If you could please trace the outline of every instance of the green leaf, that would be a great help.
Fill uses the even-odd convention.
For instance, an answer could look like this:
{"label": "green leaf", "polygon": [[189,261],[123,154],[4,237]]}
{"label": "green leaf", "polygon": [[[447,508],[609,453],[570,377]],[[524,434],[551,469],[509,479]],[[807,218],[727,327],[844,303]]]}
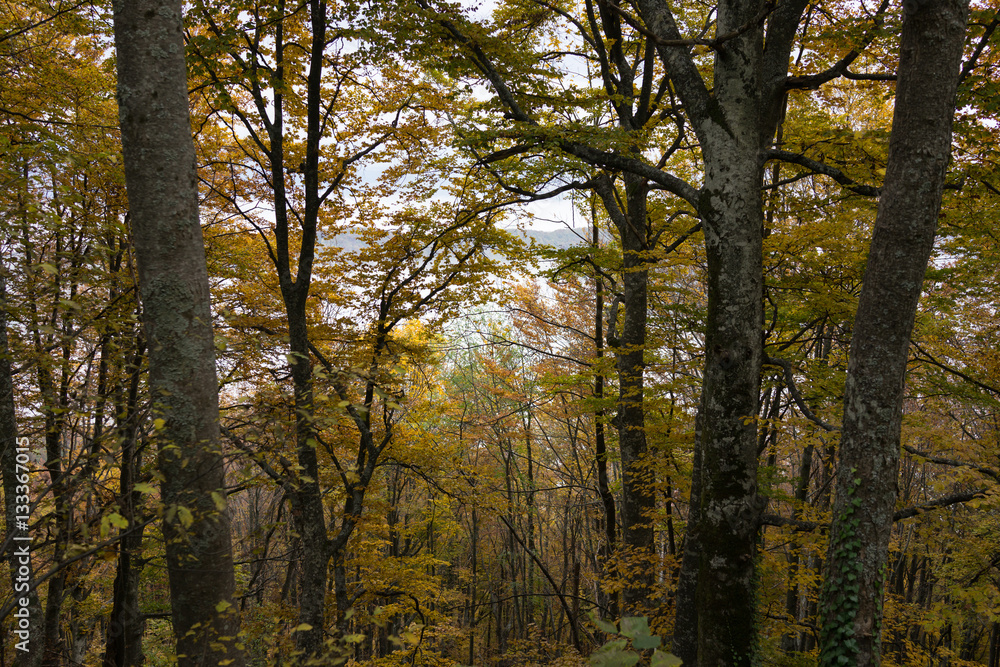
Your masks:
{"label": "green leaf", "polygon": [[148,483],[141,482],[133,485],[133,490],[140,493],[145,494],[150,494],[155,493],[156,489],[152,485]]}
{"label": "green leaf", "polygon": [[601,619],[595,614],[591,614],[591,618],[595,625],[604,632],[610,634],[618,634],[618,629],[614,624]]}
{"label": "green leaf", "polygon": [[644,617],[624,617],[621,621],[621,630],[620,634],[631,639],[639,637],[647,637],[651,635],[648,625],[648,620]]}
{"label": "green leaf", "polygon": [[682,660],[676,656],[668,652],[663,652],[658,650],[654,652],[652,659],[651,667],[677,667],[682,665]]}
{"label": "green leaf", "polygon": [[640,636],[632,639],[632,646],[637,649],[642,650],[654,649],[660,647],[661,639],[659,635],[649,635],[647,636]]}
{"label": "green leaf", "polygon": [[620,639],[604,645],[590,656],[589,663],[594,667],[630,667],[638,663],[640,659],[640,655],[633,651],[625,650],[628,641]]}
{"label": "green leaf", "polygon": [[182,506],[178,506],[177,510],[177,514],[181,524],[185,528],[189,528],[193,523],[193,516],[190,510],[186,507]]}

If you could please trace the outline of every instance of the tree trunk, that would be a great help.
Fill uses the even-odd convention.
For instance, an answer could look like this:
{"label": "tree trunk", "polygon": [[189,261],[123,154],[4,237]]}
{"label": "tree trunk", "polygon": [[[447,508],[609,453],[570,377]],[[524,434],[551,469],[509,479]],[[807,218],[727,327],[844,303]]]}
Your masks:
{"label": "tree trunk", "polygon": [[[762,503],[757,494],[757,430],[754,421],[758,411],[762,349],[763,292],[762,257],[763,211],[760,190],[764,178],[761,152],[772,144],[784,99],[789,53],[805,3],[793,0],[766,12],[761,1],[719,3],[716,35],[731,35],[716,52],[711,93],[695,64],[666,2],[638,0],[638,9],[648,29],[658,38],[657,50],[703,148],[705,177],[696,205],[704,228],[708,265],[707,288],[706,357],[701,400],[697,419],[691,509],[678,587],[673,651],[689,665],[752,665],[755,651],[756,546]],[[766,14],[767,39],[763,28]]]}
{"label": "tree trunk", "polygon": [[633,564],[639,571],[629,579],[623,593],[624,610],[633,615],[646,614],[654,578],[654,533],[651,514],[655,506],[652,472],[645,458],[647,450],[644,396],[644,364],[648,309],[648,239],[647,205],[648,185],[643,178],[628,173],[624,178],[626,208],[623,224],[619,225],[623,256],[623,298],[624,312],[620,348],[616,351],[619,382],[618,426],[622,465],[623,492],[621,510],[623,544],[630,550],[629,556],[641,560]]}
{"label": "tree trunk", "polygon": [[650,188],[644,178],[631,174],[624,174],[624,209],[619,204],[620,199],[609,178],[600,178],[596,189],[621,239],[623,258],[623,281],[621,297],[611,304],[614,311],[620,302],[624,307],[620,337],[615,331],[617,312],[612,312],[607,341],[615,351],[619,385],[619,396],[614,423],[618,431],[621,456],[623,489],[620,515],[622,524],[622,545],[627,551],[630,573],[623,591],[623,612],[630,615],[643,615],[647,612],[653,579],[654,533],[650,514],[655,507],[652,474],[645,459],[647,448],[644,399],[645,344],[647,327],[649,226],[647,220],[647,196]]}
{"label": "tree trunk", "polygon": [[[594,416],[595,457],[596,461],[598,493],[602,504],[603,512],[602,518],[598,521],[598,528],[603,528],[604,538],[599,547],[599,560],[601,568],[606,572],[610,561],[616,549],[616,531],[617,525],[615,500],[610,488],[608,473],[608,459],[605,432],[605,411],[602,406],[605,394],[603,369],[604,347],[604,279],[596,268],[594,274],[595,292],[594,331],[595,353],[595,364],[598,369],[594,376],[593,394],[597,404]],[[618,593],[607,594],[598,582],[598,602],[606,606],[608,615],[612,620],[618,617]],[[592,231],[592,247],[595,255],[600,246],[600,235],[595,207],[591,207]]]}
{"label": "tree trunk", "polygon": [[969,0],[930,0],[904,4],[906,11],[902,32],[894,117],[887,168],[857,314],[844,397],[844,412],[833,517],[821,609],[823,618],[821,664],[878,665],[884,577],[896,493],[904,380],[910,338],[927,265],[933,245],[951,142],[951,130]]}
{"label": "tree trunk", "polygon": [[145,620],[139,607],[140,580],[142,569],[143,529],[136,526],[143,518],[136,505],[141,502],[141,495],[133,490],[141,467],[141,455],[137,447],[137,418],[140,368],[145,354],[145,345],[140,336],[135,352],[126,369],[130,373],[127,398],[115,402],[116,413],[119,417],[118,433],[121,441],[121,454],[119,480],[121,514],[129,523],[129,529],[118,544],[117,570],[113,587],[112,609],[108,624],[103,667],[136,667],[142,665],[145,659],[142,640],[145,629]]}
{"label": "tree trunk", "polygon": [[235,645],[240,622],[233,603],[234,575],[218,421],[218,399],[209,287],[199,215],[195,154],[189,120],[181,0],[118,0],[113,8],[118,75],[118,96],[126,181],[149,355],[149,384],[157,421],[158,456],[172,615],[179,665],[243,664],[242,651]]}

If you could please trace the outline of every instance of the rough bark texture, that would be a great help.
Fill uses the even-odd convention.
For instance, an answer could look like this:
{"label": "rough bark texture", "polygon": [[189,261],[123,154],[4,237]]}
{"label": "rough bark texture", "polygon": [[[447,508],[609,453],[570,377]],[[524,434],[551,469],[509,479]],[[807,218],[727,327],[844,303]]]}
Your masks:
{"label": "rough bark texture", "polygon": [[704,156],[705,180],[699,194],[698,212],[703,222],[708,263],[708,313],[706,327],[706,361],[698,420],[691,514],[677,591],[674,652],[689,665],[751,665],[755,657],[756,548],[762,503],[757,493],[757,417],[762,357],[762,236],[763,214],[760,190],[763,179],[761,152],[771,144],[780,113],[790,48],[805,3],[798,0],[781,4],[771,12],[765,28],[764,2],[732,0],[718,4],[717,36],[727,36],[716,50],[712,92],[708,90],[686,46],[667,44],[683,38],[665,1],[639,0],[637,4],[644,22],[659,39],[657,49],[700,142]]}
{"label": "rough bark texture", "polygon": [[861,293],[849,361],[832,528],[821,608],[823,619],[821,665],[878,665],[884,576],[896,495],[903,389],[910,336],[937,225],[945,173],[950,153],[951,128],[969,0],[931,0],[908,6],[902,32],[894,118],[886,174]]}
{"label": "rough bark texture", "polygon": [[234,580],[228,513],[224,505],[224,471],[219,442],[218,399],[209,287],[200,225],[194,149],[189,119],[180,0],[119,0],[113,3],[120,114],[126,181],[149,354],[149,382],[155,414],[164,420],[157,434],[161,495],[165,508],[164,530],[173,621],[179,665],[243,664],[242,653],[235,647],[239,621],[232,603]]}

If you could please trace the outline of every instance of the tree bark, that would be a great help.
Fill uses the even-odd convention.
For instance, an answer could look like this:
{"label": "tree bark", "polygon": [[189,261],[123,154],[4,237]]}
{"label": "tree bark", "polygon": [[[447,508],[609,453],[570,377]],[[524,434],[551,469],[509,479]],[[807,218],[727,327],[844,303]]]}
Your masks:
{"label": "tree bark", "polygon": [[141,453],[137,446],[138,424],[137,420],[139,383],[142,362],[145,355],[145,344],[140,335],[134,353],[125,369],[128,373],[128,388],[127,397],[115,401],[118,424],[117,432],[121,443],[121,458],[119,465],[120,513],[129,523],[129,529],[118,545],[117,567],[113,589],[112,608],[107,629],[104,667],[136,667],[144,664],[143,641],[145,621],[139,606],[140,580],[143,567],[142,548],[144,529],[135,525],[143,520],[141,509],[141,495],[133,489],[141,469]]}
{"label": "tree bark", "polygon": [[655,0],[640,0],[638,6],[645,23],[660,39],[658,49],[702,146],[706,178],[699,194],[698,212],[703,222],[708,263],[708,310],[705,335],[706,358],[697,428],[691,514],[679,578],[673,651],[689,665],[751,665],[755,653],[756,548],[762,504],[757,492],[757,416],[762,356],[762,240],[763,212],[760,190],[764,178],[760,152],[770,144],[777,126],[791,41],[804,4],[787,2],[768,24],[767,49],[760,17],[763,2],[724,2],[719,5],[717,35],[736,34],[716,51],[713,92],[709,92],[686,47],[664,45],[682,37],[666,4]]}
{"label": "tree bark", "polygon": [[[594,414],[594,426],[596,477],[598,492],[603,508],[602,518],[598,522],[598,528],[603,529],[604,538],[599,548],[599,556],[600,566],[607,572],[608,563],[616,550],[616,531],[617,525],[615,500],[610,488],[608,473],[608,457],[605,434],[605,411],[602,406],[605,393],[603,369],[604,347],[604,279],[596,269],[594,273],[595,293],[594,328],[595,355],[597,370],[594,376],[593,394],[598,406]],[[606,607],[609,618],[614,619],[618,617],[618,593],[607,594],[598,583],[598,600]],[[592,204],[591,214],[592,224],[592,245],[595,255],[600,245],[600,235],[596,213]]]}
{"label": "tree bark", "polygon": [[243,654],[237,646],[238,614],[232,603],[234,580],[228,511],[225,505],[224,470],[219,440],[218,399],[209,287],[199,215],[194,146],[190,127],[180,0],[115,0],[114,21],[118,76],[118,97],[127,190],[149,352],[149,384],[157,421],[158,460],[172,613],[179,665],[243,664]]}
{"label": "tree bark", "polygon": [[951,132],[969,0],[929,0],[905,5],[894,114],[887,169],[860,298],[848,366],[834,508],[821,608],[823,620],[820,665],[878,665],[884,577],[896,494],[904,381],[910,338],[927,265],[933,246],[951,143]]}
{"label": "tree bark", "polygon": [[621,304],[625,307],[620,337],[613,337],[619,383],[619,394],[615,424],[618,431],[621,456],[623,489],[621,506],[622,542],[632,562],[623,595],[623,606],[626,613],[638,615],[646,614],[654,576],[654,533],[650,514],[655,507],[652,473],[644,459],[647,451],[644,397],[645,369],[645,354],[648,308],[649,225],[647,221],[647,198],[650,187],[644,178],[630,173],[624,175],[624,208],[619,206],[618,194],[613,189],[609,179],[602,179],[597,190],[613,222],[618,229],[622,245],[623,279]]}

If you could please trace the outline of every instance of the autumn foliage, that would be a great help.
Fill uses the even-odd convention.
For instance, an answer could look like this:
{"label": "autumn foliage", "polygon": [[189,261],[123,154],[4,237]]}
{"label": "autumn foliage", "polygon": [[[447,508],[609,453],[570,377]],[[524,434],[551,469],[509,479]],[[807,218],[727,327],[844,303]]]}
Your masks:
{"label": "autumn foliage", "polygon": [[[874,445],[848,452],[858,405],[844,401],[849,368],[874,312],[858,300],[874,281],[868,252],[895,174],[889,155],[903,24],[916,31],[924,11],[964,11],[956,0],[904,4],[795,0],[712,3],[608,0],[463,2],[197,1],[184,6],[187,82],[218,380],[219,439],[208,454],[224,466],[225,485],[189,498],[170,486],[167,397],[149,377],[150,356],[134,224],[125,189],[110,3],[9,2],[0,7],[0,325],[0,465],[3,469],[5,571],[0,580],[0,665],[231,664],[220,658],[178,657],[168,562],[191,564],[204,516],[229,514],[234,595],[214,607],[235,635],[222,639],[228,658],[250,665],[626,665],[721,664],[1000,667],[1000,358],[998,350],[1000,78],[997,0],[971,2],[957,95],[937,228],[911,335],[897,326],[905,353],[896,478],[884,471],[862,485]],[[875,486],[884,487],[886,554],[881,561],[853,541]],[[30,564],[16,557],[19,484],[30,486]],[[879,246],[902,261],[915,218],[905,218]],[[755,99],[742,99],[736,76],[742,66]],[[32,452],[26,465],[13,454],[25,438]],[[18,628],[30,633],[30,651],[20,650]]]}

